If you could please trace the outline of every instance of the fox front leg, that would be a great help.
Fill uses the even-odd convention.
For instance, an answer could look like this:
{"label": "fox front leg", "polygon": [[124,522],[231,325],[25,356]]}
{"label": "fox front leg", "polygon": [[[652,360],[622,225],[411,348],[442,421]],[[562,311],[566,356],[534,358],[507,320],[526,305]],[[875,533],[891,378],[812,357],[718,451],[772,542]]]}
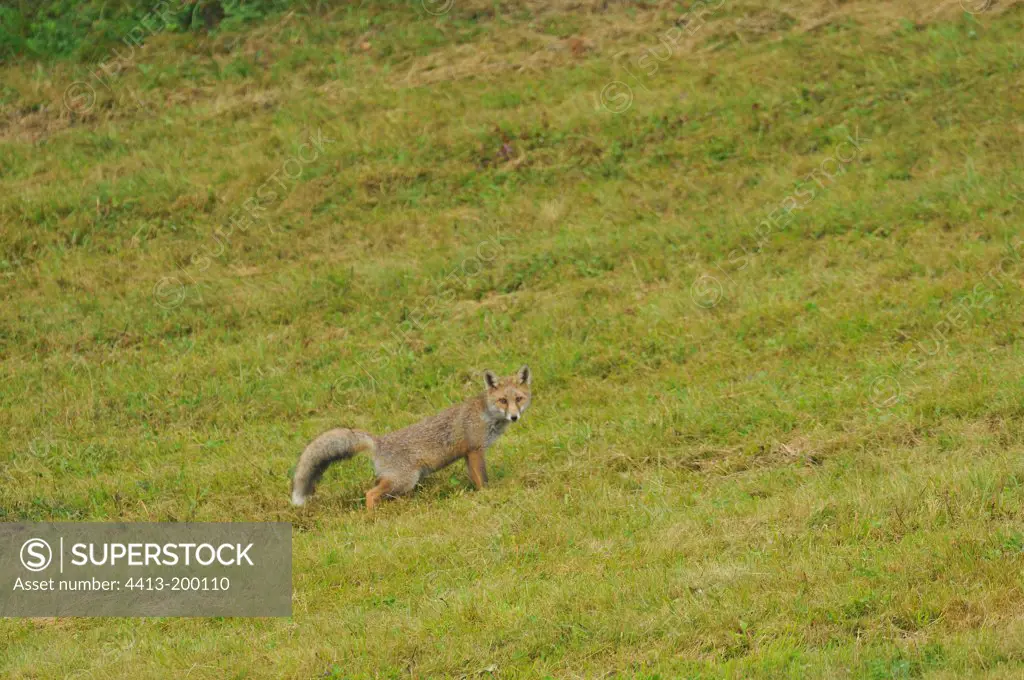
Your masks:
{"label": "fox front leg", "polygon": [[476,450],[469,453],[466,458],[468,472],[471,480],[477,490],[483,489],[487,482],[486,468],[484,454],[483,450]]}

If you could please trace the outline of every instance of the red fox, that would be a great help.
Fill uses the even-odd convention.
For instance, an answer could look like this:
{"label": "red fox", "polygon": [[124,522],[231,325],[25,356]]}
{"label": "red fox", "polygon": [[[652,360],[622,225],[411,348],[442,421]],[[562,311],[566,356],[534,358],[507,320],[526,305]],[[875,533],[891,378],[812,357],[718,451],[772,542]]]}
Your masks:
{"label": "red fox", "polygon": [[372,511],[382,498],[399,496],[408,493],[429,473],[442,468],[461,458],[465,458],[471,481],[479,491],[487,482],[484,452],[500,437],[511,422],[518,421],[531,402],[531,370],[524,365],[515,375],[499,379],[490,369],[484,372],[485,390],[472,399],[400,430],[378,437],[362,431],[340,428],[325,432],[312,441],[301,454],[293,478],[291,500],[295,506],[303,506],[327,468],[336,461],[350,458],[360,452],[369,452],[373,461],[377,482],[366,494],[366,509]]}

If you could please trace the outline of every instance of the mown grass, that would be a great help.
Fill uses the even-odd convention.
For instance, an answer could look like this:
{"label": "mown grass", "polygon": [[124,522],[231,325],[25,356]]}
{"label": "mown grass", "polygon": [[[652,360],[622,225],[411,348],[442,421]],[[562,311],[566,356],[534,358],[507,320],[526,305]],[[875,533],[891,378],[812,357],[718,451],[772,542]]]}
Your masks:
{"label": "mown grass", "polygon": [[[1001,2],[978,14],[926,3],[725,3],[651,74],[632,63],[686,12],[670,5],[505,5],[462,0],[438,17],[415,5],[307,5],[231,31],[154,34],[87,107],[63,92],[96,65],[86,60],[3,66],[0,222],[0,457],[0,520],[291,521],[294,525],[294,616],[289,619],[76,619],[0,621],[0,668],[5,677],[778,677],[1017,677],[1024,668],[1024,499],[1020,229],[1024,206],[1021,4]],[[365,460],[332,469],[310,508],[287,505],[288,472],[308,438],[335,424],[386,432],[474,393],[484,367],[508,372],[526,361],[535,369],[534,407],[490,454],[491,488],[474,494],[461,467],[434,476],[416,493],[366,518],[359,505],[372,474]],[[324,150],[281,187],[256,225],[229,229],[229,219],[320,130]],[[599,93],[615,79],[632,83],[633,105],[617,115],[601,108]],[[802,206],[781,220],[777,208],[796,195]]]}

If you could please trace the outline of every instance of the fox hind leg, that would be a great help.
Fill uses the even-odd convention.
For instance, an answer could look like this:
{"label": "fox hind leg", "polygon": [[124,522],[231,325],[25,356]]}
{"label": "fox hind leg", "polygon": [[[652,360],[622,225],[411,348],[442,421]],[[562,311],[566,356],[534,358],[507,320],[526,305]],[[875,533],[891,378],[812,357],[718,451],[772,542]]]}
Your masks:
{"label": "fox hind leg", "polygon": [[367,491],[366,496],[366,509],[372,512],[379,503],[381,498],[390,492],[392,485],[390,481],[386,478],[381,478],[374,487]]}
{"label": "fox hind leg", "polygon": [[371,512],[379,505],[380,501],[386,498],[394,498],[406,494],[414,488],[416,483],[415,479],[411,480],[388,477],[379,477],[377,485],[366,492],[366,509]]}

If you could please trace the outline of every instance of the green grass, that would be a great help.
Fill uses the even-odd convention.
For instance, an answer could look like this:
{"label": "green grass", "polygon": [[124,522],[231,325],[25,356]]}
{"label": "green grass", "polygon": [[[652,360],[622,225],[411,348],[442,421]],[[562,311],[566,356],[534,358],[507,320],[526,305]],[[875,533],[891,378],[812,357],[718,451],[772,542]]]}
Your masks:
{"label": "green grass", "polygon": [[[1024,189],[1023,5],[1005,1],[972,16],[955,4],[725,2],[665,60],[636,65],[686,9],[647,4],[502,4],[458,0],[446,15],[429,15],[419,3],[309,4],[208,31],[159,32],[91,97],[64,91],[104,59],[15,60],[0,68],[0,486],[0,521],[288,521],[294,524],[294,616],[289,619],[7,619],[0,622],[0,676],[14,678],[712,677],[1011,678],[1024,674],[1024,381],[1021,377]],[[334,467],[308,509],[288,506],[288,473],[309,438],[338,423],[383,433],[473,394],[486,367],[508,373],[526,361],[534,370],[534,407],[490,452],[491,488],[474,494],[461,465],[432,476],[418,492],[365,517],[360,502],[373,477],[365,459]],[[284,168],[258,222],[242,230],[228,221]],[[632,106],[617,115],[598,106],[600,92],[617,79],[632,86]],[[321,131],[323,153],[298,148]]]}

